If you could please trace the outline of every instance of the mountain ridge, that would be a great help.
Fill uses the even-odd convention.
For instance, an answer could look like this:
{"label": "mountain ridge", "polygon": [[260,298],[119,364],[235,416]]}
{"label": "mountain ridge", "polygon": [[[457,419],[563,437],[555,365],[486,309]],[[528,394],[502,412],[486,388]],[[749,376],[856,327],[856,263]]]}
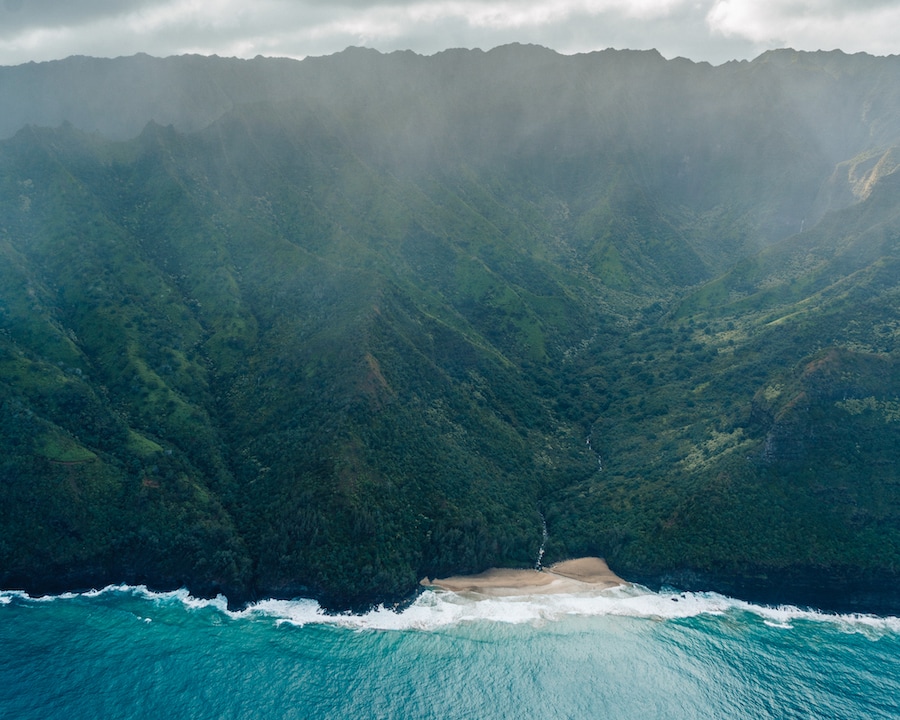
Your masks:
{"label": "mountain ridge", "polygon": [[[162,109],[184,116],[183,125],[146,117],[133,137],[106,137],[80,125],[99,115],[89,92],[72,105],[82,116],[52,129],[29,125],[0,143],[0,463],[0,584],[41,591],[124,580],[226,595],[237,604],[261,595],[313,595],[333,609],[408,598],[419,578],[534,564],[547,525],[546,559],[601,554],[625,577],[833,608],[897,611],[900,520],[896,459],[897,218],[900,97],[886,91],[900,67],[893,59],[781,52],[717,68],[631,52],[568,57],[541,48],[512,47],[424,56],[354,50],[309,62],[192,58],[188,61],[251,99],[230,105],[223,85],[184,77]],[[143,98],[123,123],[108,106],[109,123],[136,124],[161,87],[159,75],[119,99]],[[33,88],[37,111],[13,93],[0,95],[17,113],[56,112],[47,84]],[[135,57],[105,64],[122,72],[182,65]],[[63,61],[74,94],[83,71]],[[0,90],[9,89],[18,69],[2,68]],[[250,82],[264,68],[268,82]]]}

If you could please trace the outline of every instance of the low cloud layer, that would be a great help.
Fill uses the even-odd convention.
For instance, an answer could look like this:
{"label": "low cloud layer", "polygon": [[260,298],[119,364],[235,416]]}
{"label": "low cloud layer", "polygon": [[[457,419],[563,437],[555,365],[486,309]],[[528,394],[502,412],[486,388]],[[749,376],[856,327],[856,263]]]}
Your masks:
{"label": "low cloud layer", "polygon": [[0,65],[47,60],[74,55],[117,56],[144,52],[160,56],[188,53],[246,57],[261,55],[298,57],[334,53],[350,45],[363,45],[385,51],[408,48],[427,55],[450,47],[491,47],[510,42],[538,43],[568,54],[610,47],[644,49],[655,48],[668,57],[680,56],[717,63],[754,56],[768,48],[788,46],[808,50],[840,48],[848,52],[900,53],[900,0],[603,0],[364,0],[193,0],[0,0]]}

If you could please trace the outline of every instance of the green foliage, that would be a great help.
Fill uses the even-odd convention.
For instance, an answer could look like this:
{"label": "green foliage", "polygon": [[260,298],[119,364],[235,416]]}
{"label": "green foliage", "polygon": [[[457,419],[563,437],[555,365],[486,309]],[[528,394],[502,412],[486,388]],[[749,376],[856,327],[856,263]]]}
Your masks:
{"label": "green foliage", "polygon": [[[844,116],[814,127],[822,142],[809,140],[810,121],[783,89],[795,82],[772,55],[742,67],[690,69],[643,54],[564,60],[539,49],[505,48],[485,54],[478,87],[436,59],[345,53],[292,82],[308,91],[238,105],[185,131],[152,123],[130,141],[111,142],[66,126],[53,131],[28,127],[0,148],[0,584],[50,589],[127,579],[246,599],[256,593],[314,594],[334,608],[405,598],[420,577],[533,564],[547,523],[547,560],[596,553],[639,578],[679,571],[748,578],[799,567],[849,578],[896,576],[900,567],[898,334],[900,209],[891,151],[863,147]],[[844,87],[844,71],[828,70],[814,64],[812,77],[829,92]],[[612,68],[601,84],[591,62]],[[197,101],[183,116],[206,117]],[[535,74],[509,74],[524,61]],[[900,139],[879,132],[884,148]]]}

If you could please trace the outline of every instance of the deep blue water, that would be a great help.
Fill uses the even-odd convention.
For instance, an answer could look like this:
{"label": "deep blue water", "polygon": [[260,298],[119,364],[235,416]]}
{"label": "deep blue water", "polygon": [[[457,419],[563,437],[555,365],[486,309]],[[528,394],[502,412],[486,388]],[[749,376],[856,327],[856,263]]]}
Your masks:
{"label": "deep blue water", "polygon": [[623,588],[590,595],[489,599],[427,591],[402,614],[384,610],[361,616],[325,616],[313,601],[267,601],[237,614],[226,611],[224,600],[198,601],[183,592],[162,594],[126,587],[36,600],[17,593],[0,593],[0,718],[649,718],[900,718],[900,618],[837,616],[789,608],[765,608],[710,594],[660,594],[637,588]]}

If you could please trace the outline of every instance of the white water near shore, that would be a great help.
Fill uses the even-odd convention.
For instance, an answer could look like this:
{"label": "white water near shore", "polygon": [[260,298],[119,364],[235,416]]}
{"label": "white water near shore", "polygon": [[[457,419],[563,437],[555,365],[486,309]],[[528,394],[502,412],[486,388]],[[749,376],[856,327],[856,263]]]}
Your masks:
{"label": "white water near shore", "polygon": [[185,591],[153,592],[144,587],[112,586],[94,591],[33,598],[21,592],[0,592],[0,716],[28,720],[187,717],[197,720],[255,717],[307,720],[346,717],[513,720],[526,716],[623,719],[706,717],[740,720],[898,718],[900,618],[831,614],[791,607],[765,607],[710,593],[653,592],[632,584],[581,592],[495,596],[426,588],[403,610],[379,608],[360,614],[327,614],[313,599],[265,600],[238,611],[229,611],[226,598],[198,599]]}
{"label": "white water near shore", "polygon": [[538,593],[507,596],[481,596],[468,592],[461,593],[440,589],[424,589],[413,602],[399,611],[381,606],[364,613],[328,613],[313,599],[280,600],[269,599],[256,602],[241,610],[229,610],[225,596],[209,599],[195,598],[185,589],[168,592],[153,592],[142,586],[116,585],[86,592],[34,597],[18,591],[0,592],[0,604],[61,602],[116,596],[147,600],[158,605],[179,604],[192,611],[212,611],[233,620],[269,619],[278,624],[305,625],[328,625],[350,629],[393,631],[416,630],[427,631],[469,623],[533,624],[540,625],[573,617],[594,617],[615,616],[656,620],[669,620],[746,613],[756,616],[773,628],[791,629],[796,621],[833,624],[848,632],[900,634],[900,617],[886,617],[864,614],[836,614],[791,606],[764,606],[712,593],[654,592],[637,585],[626,585],[577,593]]}

